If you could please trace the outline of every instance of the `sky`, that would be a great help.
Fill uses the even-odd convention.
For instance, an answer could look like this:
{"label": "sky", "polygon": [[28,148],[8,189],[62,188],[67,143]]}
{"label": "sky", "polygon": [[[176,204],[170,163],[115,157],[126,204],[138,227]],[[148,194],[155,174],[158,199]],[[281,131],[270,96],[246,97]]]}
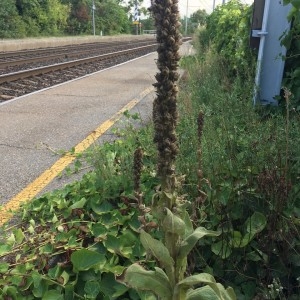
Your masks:
{"label": "sky", "polygon": [[[188,4],[188,16],[194,12],[200,9],[205,9],[207,13],[211,13],[213,8],[213,4],[214,0],[179,0],[179,8],[181,17],[186,15],[187,7],[187,2]],[[144,6],[149,8],[150,4],[150,0],[144,0]],[[249,4],[253,3],[253,0],[241,0],[241,2]],[[217,5],[222,4],[222,0],[215,0],[215,5]]]}

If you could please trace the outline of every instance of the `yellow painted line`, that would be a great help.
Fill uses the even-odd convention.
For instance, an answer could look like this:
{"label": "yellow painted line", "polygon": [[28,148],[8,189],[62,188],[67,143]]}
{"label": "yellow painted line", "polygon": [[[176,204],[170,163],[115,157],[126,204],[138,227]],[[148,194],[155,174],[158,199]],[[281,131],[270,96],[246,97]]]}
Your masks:
{"label": "yellow painted line", "polygon": [[19,208],[22,203],[30,201],[33,198],[40,192],[69,165],[75,160],[76,154],[80,153],[84,151],[90,146],[100,137],[121,118],[124,112],[131,109],[143,98],[155,89],[151,87],[146,89],[139,94],[137,98],[132,100],[119,111],[108,120],[103,123],[90,134],[82,141],[75,146],[75,154],[67,154],[62,157],[30,184],[26,186],[23,190],[1,207],[0,224],[1,226],[13,216],[13,211],[15,211]]}

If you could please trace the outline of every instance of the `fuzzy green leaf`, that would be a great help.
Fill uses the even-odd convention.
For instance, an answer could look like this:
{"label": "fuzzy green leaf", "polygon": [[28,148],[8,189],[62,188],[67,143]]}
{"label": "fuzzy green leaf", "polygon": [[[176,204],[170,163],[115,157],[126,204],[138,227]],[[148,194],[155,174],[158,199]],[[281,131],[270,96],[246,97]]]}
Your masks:
{"label": "fuzzy green leaf", "polygon": [[191,290],[187,292],[186,300],[221,300],[211,287],[207,286],[205,286],[195,290]]}
{"label": "fuzzy green leaf", "polygon": [[[216,283],[215,278],[211,274],[205,273],[201,273],[201,274],[190,276],[184,279],[177,284],[175,288],[175,293],[179,294],[179,290],[183,290],[187,291],[187,295],[187,299],[209,299],[236,300],[235,294],[232,288],[225,289],[222,284]],[[191,287],[201,284],[205,284],[206,286],[202,288],[191,291],[188,291]],[[211,297],[217,297],[215,298],[209,298]],[[195,296],[198,295],[198,298]]]}
{"label": "fuzzy green leaf", "polygon": [[179,217],[174,214],[168,209],[166,208],[167,215],[165,217],[163,221],[163,226],[165,231],[168,232],[175,234],[177,234],[180,236],[184,236],[185,234],[185,224],[183,220]]}
{"label": "fuzzy green leaf", "polygon": [[137,264],[132,264],[125,272],[124,283],[133,288],[139,290],[145,290],[151,291],[162,299],[168,300],[172,298],[172,289],[169,282],[168,278],[161,268],[157,268],[153,271],[148,271],[144,269],[144,268]]}
{"label": "fuzzy green leaf", "polygon": [[92,267],[96,265],[105,264],[106,260],[105,255],[101,254],[97,252],[85,249],[81,249],[81,250],[74,252],[71,256],[71,261],[75,270],[82,271],[87,270]]}
{"label": "fuzzy green leaf", "polygon": [[185,239],[182,242],[180,246],[179,255],[179,259],[181,259],[185,258],[194,247],[198,241],[200,239],[205,236],[219,236],[220,234],[219,232],[208,230],[203,227],[198,227],[194,232]]}
{"label": "fuzzy green leaf", "polygon": [[174,261],[170,255],[170,254],[168,250],[161,241],[155,239],[149,234],[142,230],[140,235],[141,241],[142,244],[145,249],[145,250],[150,251],[153,256],[161,263],[161,265],[167,268],[172,268],[174,264]]}
{"label": "fuzzy green leaf", "polygon": [[183,220],[185,224],[185,237],[190,235],[192,234],[194,229],[193,228],[193,224],[192,224],[190,216],[187,211],[184,211],[183,214]]}
{"label": "fuzzy green leaf", "polygon": [[188,288],[192,287],[195,285],[202,283],[206,284],[210,284],[211,283],[216,284],[215,278],[210,274],[206,273],[200,273],[202,274],[193,275],[186,278],[181,281],[176,285],[180,286],[184,286]]}

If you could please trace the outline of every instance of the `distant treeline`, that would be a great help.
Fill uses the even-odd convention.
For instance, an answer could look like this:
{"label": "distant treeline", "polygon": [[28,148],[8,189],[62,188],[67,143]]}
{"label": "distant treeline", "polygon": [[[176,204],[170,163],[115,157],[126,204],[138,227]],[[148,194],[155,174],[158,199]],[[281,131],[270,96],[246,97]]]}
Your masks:
{"label": "distant treeline", "polygon": [[[0,11],[0,38],[16,38],[40,36],[61,35],[70,35],[91,34],[93,30],[92,19],[92,14],[93,0],[1,0]],[[114,0],[94,0],[94,9],[96,34],[100,35],[101,32],[106,35],[111,34],[130,33],[132,29],[132,16],[131,12],[133,11],[134,1]],[[143,0],[137,1],[141,5]],[[142,12],[146,13],[145,8]]]}

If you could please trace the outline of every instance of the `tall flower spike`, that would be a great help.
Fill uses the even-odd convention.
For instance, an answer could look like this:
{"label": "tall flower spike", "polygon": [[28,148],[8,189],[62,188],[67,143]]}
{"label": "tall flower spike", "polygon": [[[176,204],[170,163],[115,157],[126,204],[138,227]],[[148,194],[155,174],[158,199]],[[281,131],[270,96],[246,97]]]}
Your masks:
{"label": "tall flower spike", "polygon": [[141,174],[143,163],[142,164],[143,152],[141,148],[142,147],[140,147],[135,150],[134,155],[133,175],[134,177],[134,190],[137,195],[141,194],[140,193],[140,182]]}
{"label": "tall flower spike", "polygon": [[180,24],[179,19],[178,0],[154,0],[150,9],[154,17],[157,30],[158,54],[157,66],[159,71],[156,75],[157,82],[154,85],[156,89],[156,98],[153,105],[153,119],[155,132],[154,135],[154,141],[157,145],[158,153],[158,175],[161,179],[162,189],[171,190],[175,187],[172,178],[175,172],[175,159],[178,152],[177,139],[175,129],[177,122],[177,112],[176,101],[178,90],[176,83],[179,77],[177,70],[180,57],[179,54],[179,49],[181,42],[181,37],[179,31]]}

